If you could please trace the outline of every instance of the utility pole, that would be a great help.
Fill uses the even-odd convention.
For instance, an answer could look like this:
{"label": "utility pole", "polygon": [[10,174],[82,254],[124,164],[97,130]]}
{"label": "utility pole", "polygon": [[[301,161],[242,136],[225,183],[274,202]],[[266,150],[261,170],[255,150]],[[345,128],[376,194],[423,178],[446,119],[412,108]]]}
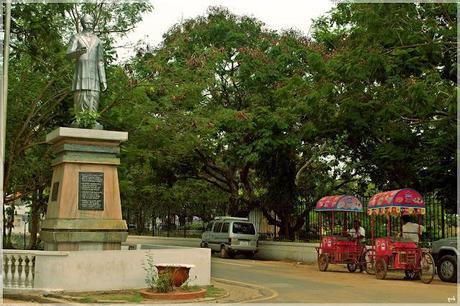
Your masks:
{"label": "utility pole", "polygon": [[[7,97],[8,85],[8,70],[9,48],[10,25],[11,17],[11,0],[6,0],[5,5],[5,12],[3,12],[3,5],[0,5],[1,14],[0,27],[1,34],[4,34],[0,38],[2,40],[0,44],[3,49],[3,55],[1,60],[0,58],[1,72],[1,76],[2,78],[0,86],[0,206],[3,212],[4,198],[4,192],[3,188],[4,180],[4,168],[5,152],[6,130]],[[3,247],[3,235],[0,235],[0,246]],[[3,217],[0,220],[3,231],[4,230]],[[3,256],[0,256],[0,263],[3,267]],[[0,292],[0,299],[3,299],[3,292]],[[5,16],[5,20],[3,20],[3,16]]]}
{"label": "utility pole", "polygon": [[[2,29],[3,35],[3,60],[1,61],[2,65],[1,73],[2,77],[0,97],[0,205],[3,209],[4,201],[4,192],[3,188],[4,180],[4,167],[5,153],[6,131],[7,105],[8,79],[8,71],[9,49],[10,19],[11,21],[11,0],[7,0],[5,4],[5,15],[3,12],[3,5],[2,7],[2,20],[1,24],[2,28],[4,23],[4,29]],[[0,242],[3,243],[2,238],[0,238]],[[5,16],[5,20],[3,20],[4,14]],[[3,224],[3,217],[1,223]]]}

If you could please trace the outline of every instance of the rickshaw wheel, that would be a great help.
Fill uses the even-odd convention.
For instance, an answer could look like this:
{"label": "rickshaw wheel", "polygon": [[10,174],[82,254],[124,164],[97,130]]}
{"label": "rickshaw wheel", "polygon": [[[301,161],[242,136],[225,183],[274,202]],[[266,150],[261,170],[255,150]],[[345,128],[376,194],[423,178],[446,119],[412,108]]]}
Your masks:
{"label": "rickshaw wheel", "polygon": [[348,271],[352,273],[356,271],[357,267],[357,264],[355,263],[348,263],[347,266]]}
{"label": "rickshaw wheel", "polygon": [[372,275],[375,274],[375,261],[374,263],[375,257],[375,252],[372,250],[366,250],[363,256],[364,260],[364,264],[363,262],[365,272]]}
{"label": "rickshaw wheel", "polygon": [[375,268],[376,278],[381,280],[385,279],[387,272],[387,266],[386,262],[384,258],[381,258],[377,260],[375,264]]}
{"label": "rickshaw wheel", "polygon": [[431,254],[423,251],[422,256],[420,263],[421,267],[420,275],[422,282],[427,284],[431,283],[434,277],[435,271],[435,267],[434,260]]}
{"label": "rickshaw wheel", "polygon": [[323,253],[323,254],[320,255],[318,259],[318,264],[319,270],[323,272],[327,270],[328,265],[329,261],[328,255]]}

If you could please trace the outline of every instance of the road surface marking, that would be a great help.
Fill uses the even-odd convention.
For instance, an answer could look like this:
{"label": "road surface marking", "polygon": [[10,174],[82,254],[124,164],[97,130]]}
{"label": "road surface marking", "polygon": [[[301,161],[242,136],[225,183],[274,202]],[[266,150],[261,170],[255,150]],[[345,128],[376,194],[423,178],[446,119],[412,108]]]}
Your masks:
{"label": "road surface marking", "polygon": [[237,263],[229,262],[222,260],[217,260],[214,258],[212,258],[211,262],[226,264],[231,265],[246,267],[253,267],[250,265]]}

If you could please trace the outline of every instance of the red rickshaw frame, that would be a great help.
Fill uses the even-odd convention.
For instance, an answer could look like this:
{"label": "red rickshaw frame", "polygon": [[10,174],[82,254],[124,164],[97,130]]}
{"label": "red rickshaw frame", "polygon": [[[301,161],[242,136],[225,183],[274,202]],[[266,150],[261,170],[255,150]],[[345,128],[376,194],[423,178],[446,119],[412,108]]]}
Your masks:
{"label": "red rickshaw frame", "polygon": [[[402,236],[402,229],[401,216],[406,215],[413,215],[418,216],[418,234],[420,235],[421,218],[426,212],[425,205],[423,198],[417,191],[409,188],[401,189],[383,192],[375,194],[370,200],[368,205],[367,212],[371,217],[371,232],[372,248],[370,252],[371,261],[374,266],[377,279],[385,279],[386,275],[389,270],[404,270],[407,278],[414,279],[419,277],[425,283],[429,283],[433,280],[435,268],[433,258],[427,249],[422,249],[419,243],[391,237],[391,216],[399,217],[400,221],[400,233]],[[375,221],[375,215],[385,215],[387,222],[387,237],[374,238]],[[429,265],[431,268],[430,272],[428,269]]]}
{"label": "red rickshaw frame", "polygon": [[[319,233],[320,243],[318,248],[316,246],[318,266],[320,271],[326,271],[329,263],[334,264],[346,264],[349,272],[354,272],[359,267],[361,271],[367,268],[364,258],[366,258],[365,254],[367,250],[365,244],[361,244],[359,239],[340,239],[344,236],[338,236],[334,235],[334,230],[335,212],[344,212],[344,232],[347,228],[347,213],[358,213],[363,212],[363,207],[361,202],[355,196],[347,195],[336,195],[332,196],[327,196],[322,198],[317,202],[315,210],[319,213]],[[323,227],[322,218],[322,212],[332,212],[331,226],[331,236],[323,236],[322,231]]]}

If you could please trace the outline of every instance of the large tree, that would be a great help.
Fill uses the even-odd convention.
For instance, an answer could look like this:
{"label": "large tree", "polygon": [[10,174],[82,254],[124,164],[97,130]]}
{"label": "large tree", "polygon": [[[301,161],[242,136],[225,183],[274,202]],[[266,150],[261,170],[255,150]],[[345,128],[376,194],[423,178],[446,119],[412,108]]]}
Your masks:
{"label": "large tree", "polygon": [[327,16],[316,21],[314,37],[322,49],[323,60],[317,73],[321,78],[318,82],[319,86],[329,88],[330,103],[334,106],[337,128],[345,132],[349,158],[359,163],[359,171],[368,176],[379,189],[412,187],[424,192],[435,192],[444,199],[448,208],[455,208],[456,188],[456,111],[457,89],[456,85],[457,65],[457,27],[456,4],[361,4],[341,3]]}
{"label": "large tree", "polygon": [[[327,128],[329,120],[317,102],[312,104],[314,80],[310,78],[310,64],[318,60],[310,50],[314,46],[298,33],[291,31],[279,33],[265,29],[261,21],[245,16],[237,16],[222,8],[210,8],[206,16],[188,20],[173,27],[165,34],[164,42],[158,48],[145,48],[140,52],[136,63],[132,66],[136,77],[147,86],[146,93],[152,102],[144,111],[151,116],[144,121],[146,128],[146,142],[155,153],[150,162],[155,171],[163,173],[165,182],[192,179],[204,181],[227,193],[228,203],[226,214],[245,215],[253,208],[261,208],[269,219],[283,228],[283,235],[292,238],[294,230],[303,224],[302,220],[293,220],[295,206],[301,202],[295,179],[314,161],[321,164],[321,152],[328,135],[335,135]],[[279,220],[270,216],[272,211],[276,213]]]}
{"label": "large tree", "polygon": [[[8,105],[6,156],[4,179],[5,203],[12,205],[18,195],[31,200],[33,221],[31,247],[36,247],[36,235],[39,213],[44,211],[48,190],[47,186],[51,178],[50,161],[52,157],[48,148],[44,146],[45,135],[57,126],[68,126],[71,118],[70,111],[72,103],[70,88],[72,73],[72,64],[65,57],[66,45],[71,33],[78,31],[78,16],[85,12],[93,13],[98,21],[98,31],[106,43],[106,55],[108,66],[108,77],[112,79],[117,70],[114,66],[114,51],[113,44],[114,38],[127,32],[141,17],[142,12],[151,9],[149,3],[141,2],[133,4],[124,3],[120,4],[99,2],[84,4],[45,4],[37,3],[31,4],[19,3],[12,5],[11,48]],[[111,86],[102,103],[105,112],[117,104],[130,86],[126,83],[125,86]],[[10,239],[4,239],[5,244],[9,247]]]}

